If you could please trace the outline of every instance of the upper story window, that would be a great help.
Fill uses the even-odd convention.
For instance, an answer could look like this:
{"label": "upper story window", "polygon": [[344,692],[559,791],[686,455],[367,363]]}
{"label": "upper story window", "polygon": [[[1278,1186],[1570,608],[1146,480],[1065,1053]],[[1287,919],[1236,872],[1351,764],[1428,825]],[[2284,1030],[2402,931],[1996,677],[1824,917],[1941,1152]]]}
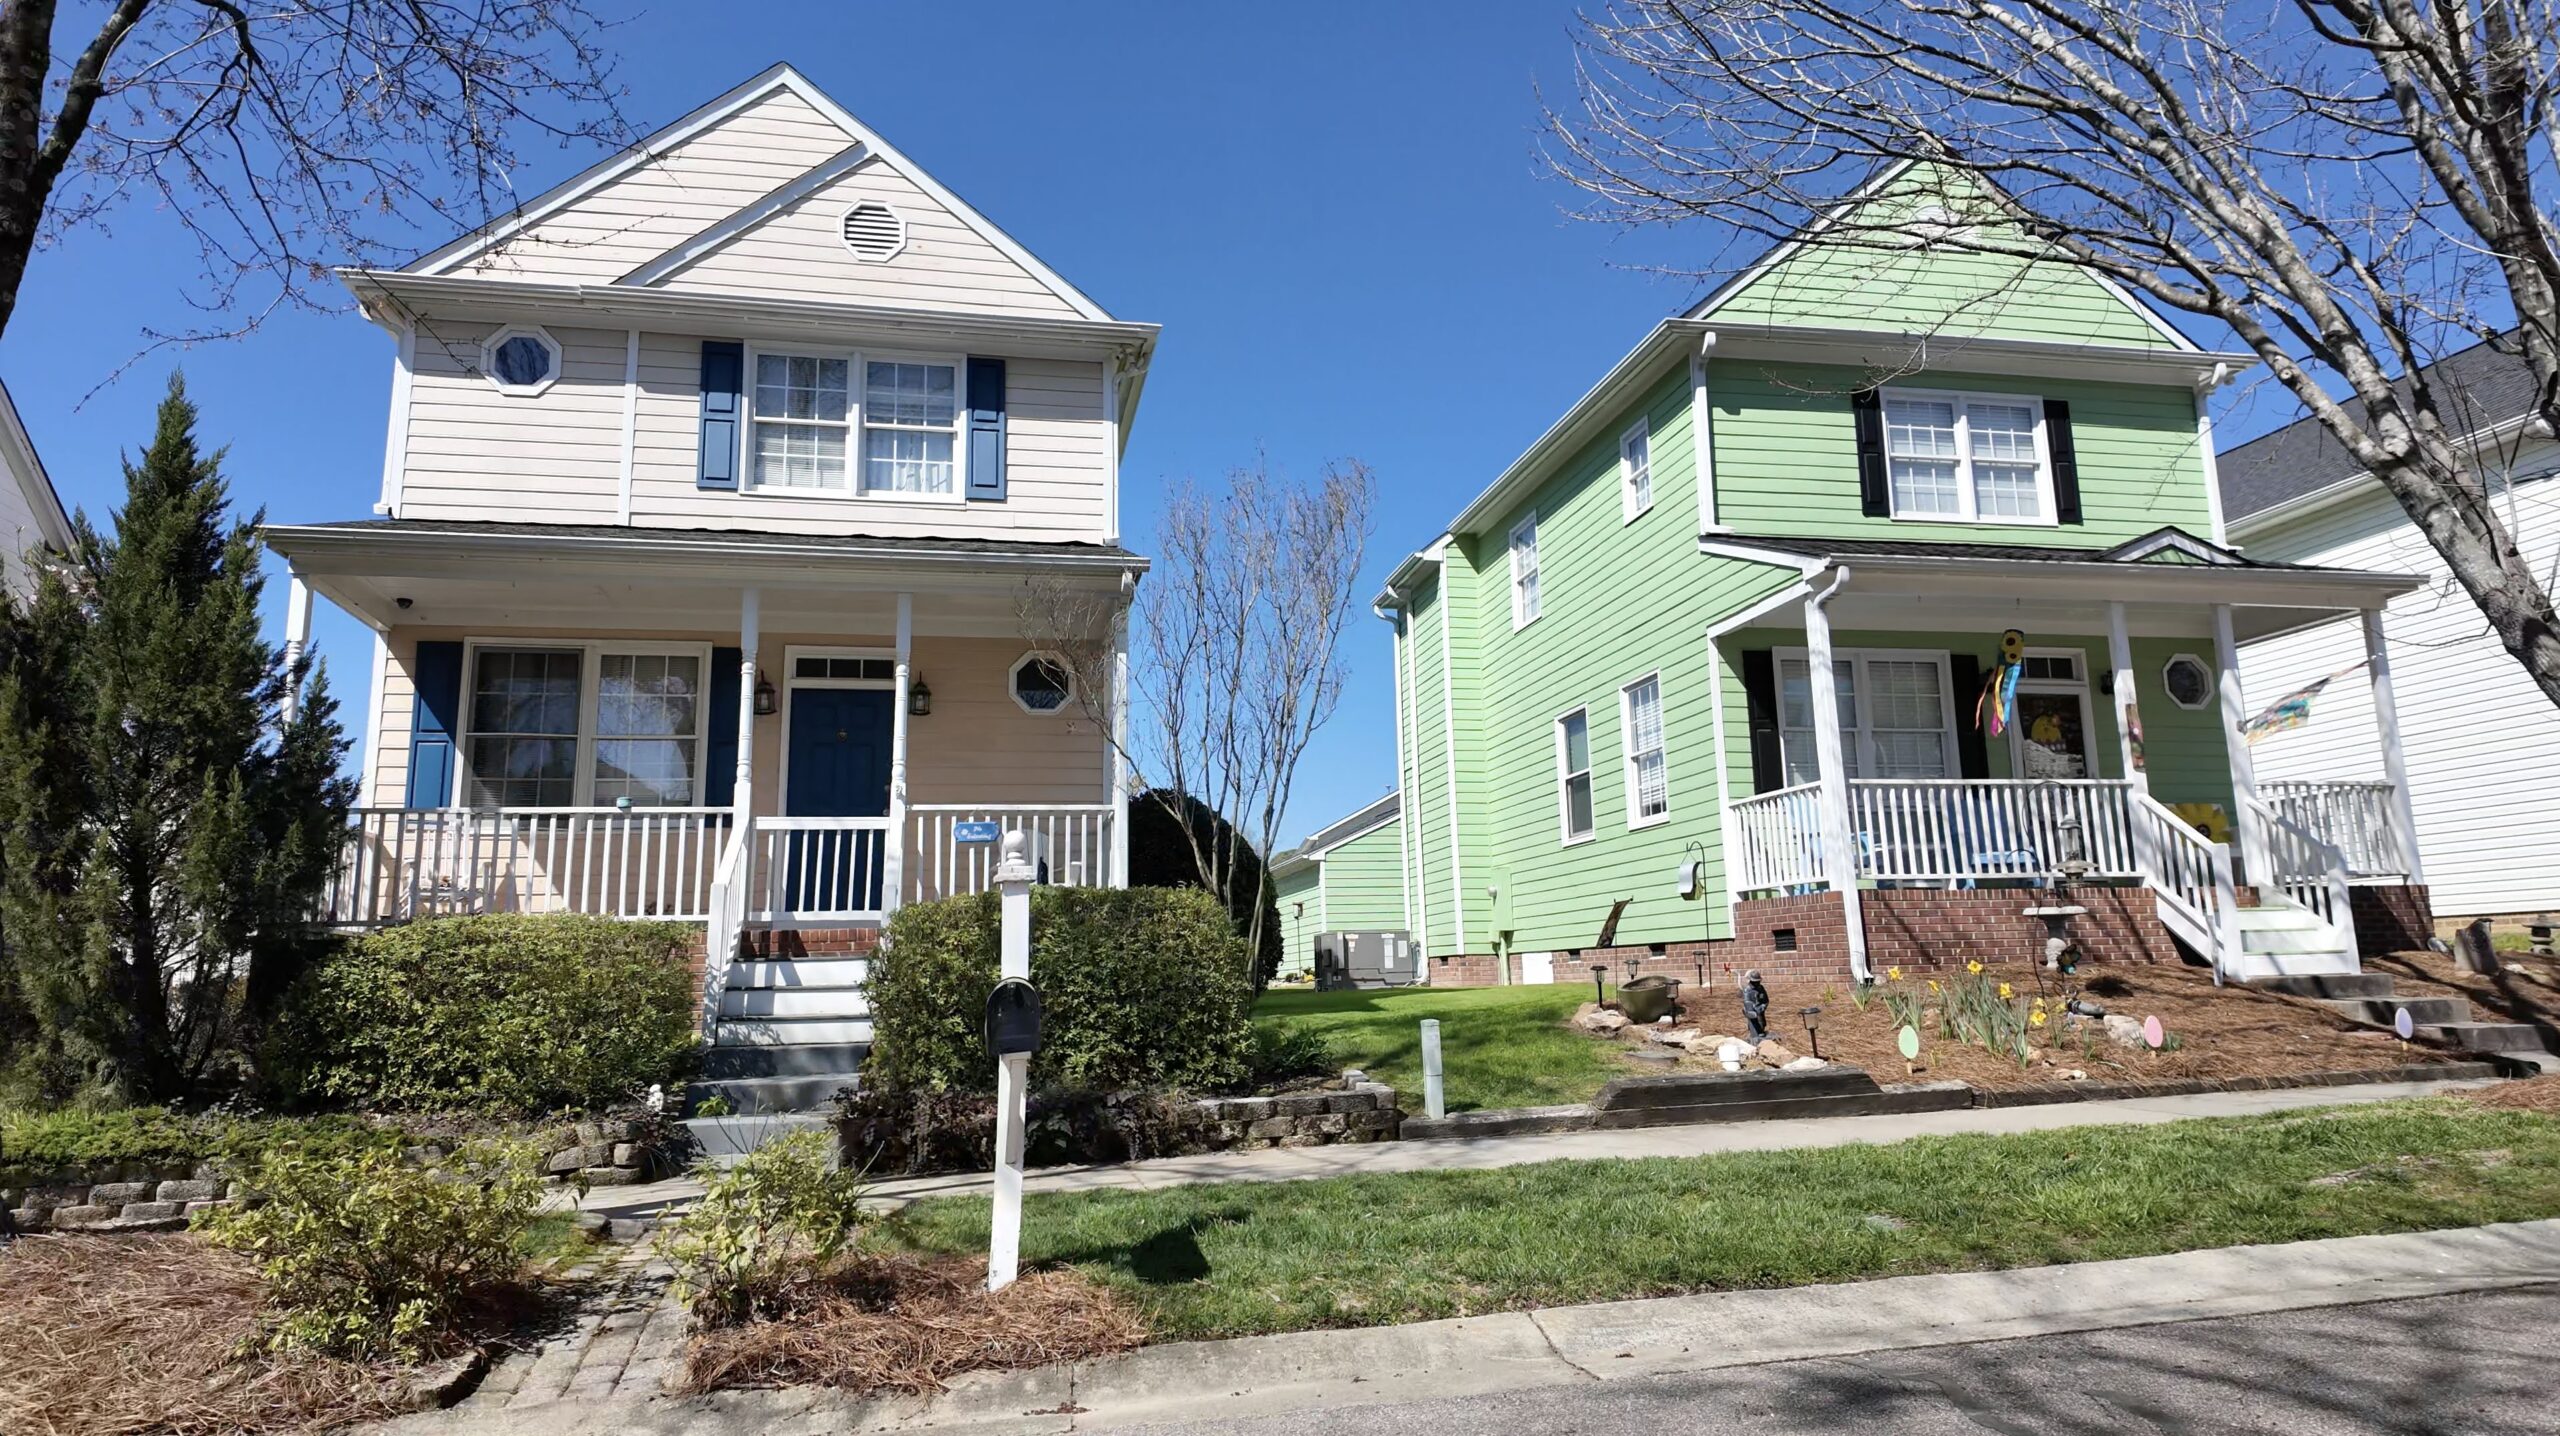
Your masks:
{"label": "upper story window", "polygon": [[561,367],[561,350],[556,340],[540,328],[508,327],[494,333],[484,342],[482,360],[483,372],[503,394],[528,396],[542,394],[557,378]]}
{"label": "upper story window", "polygon": [[1658,675],[1650,675],[1622,689],[1621,698],[1626,797],[1629,827],[1643,827],[1662,820],[1668,815],[1667,771],[1661,693]]}
{"label": "upper story window", "polygon": [[1512,621],[1516,631],[1539,617],[1541,612],[1538,540],[1536,515],[1531,514],[1512,529],[1509,538]]}
{"label": "upper story window", "polygon": [[1892,517],[1898,519],[2027,524],[2053,524],[2056,512],[2040,402],[2020,396],[1886,389],[1882,399]]}
{"label": "upper story window", "polygon": [[1629,522],[1648,511],[1653,503],[1650,467],[1650,434],[1649,419],[1640,419],[1622,434],[1620,442],[1620,472],[1622,487],[1622,519]]}
{"label": "upper story window", "polygon": [[[750,395],[752,488],[951,499],[958,497],[959,369],[956,362],[757,352]],[[863,377],[858,393],[852,380],[857,371]]]}
{"label": "upper story window", "polygon": [[1587,710],[1576,709],[1557,719],[1556,727],[1560,832],[1561,841],[1570,843],[1590,838],[1594,832],[1591,769]]}

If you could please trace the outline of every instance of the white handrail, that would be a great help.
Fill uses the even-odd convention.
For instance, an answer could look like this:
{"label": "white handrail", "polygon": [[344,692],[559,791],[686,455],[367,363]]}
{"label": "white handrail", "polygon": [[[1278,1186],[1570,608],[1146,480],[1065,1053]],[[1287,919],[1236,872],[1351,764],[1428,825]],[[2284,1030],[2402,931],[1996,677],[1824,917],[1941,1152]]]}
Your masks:
{"label": "white handrail", "polygon": [[2267,830],[2267,841],[2274,872],[2257,881],[2263,898],[2278,895],[2284,900],[2309,911],[2326,923],[2340,948],[2352,960],[2361,962],[2353,915],[2349,865],[2342,850],[2260,799],[2249,804]]}
{"label": "white handrail", "polygon": [[749,874],[755,820],[750,816],[730,834],[714,876],[705,935],[705,956],[700,1011],[705,1039],[713,1035],[725,987],[726,974],[735,957],[745,927]]}
{"label": "white handrail", "polygon": [[1737,800],[1732,804],[1733,830],[1739,851],[1728,859],[1733,874],[1732,889],[1736,897],[1753,893],[1807,889],[1824,884],[1818,784],[1804,783]]}
{"label": "white handrail", "polygon": [[2386,780],[2261,781],[2258,788],[2264,805],[2314,838],[2337,849],[2350,879],[2394,878],[2405,881],[2414,866],[2403,847],[2395,817],[2396,788]]}
{"label": "white handrail", "polygon": [[2210,962],[2215,983],[2220,986],[2242,953],[2238,916],[2239,904],[2229,845],[2213,841],[2145,792],[2131,795],[2128,811],[2135,846],[2148,870],[2143,875],[2162,923]]}

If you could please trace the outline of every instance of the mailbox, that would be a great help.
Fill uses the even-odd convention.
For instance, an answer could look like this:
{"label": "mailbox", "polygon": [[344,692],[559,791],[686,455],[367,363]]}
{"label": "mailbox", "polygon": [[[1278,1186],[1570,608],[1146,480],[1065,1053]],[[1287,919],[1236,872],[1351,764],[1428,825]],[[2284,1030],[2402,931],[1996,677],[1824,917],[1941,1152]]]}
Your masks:
{"label": "mailbox", "polygon": [[1040,1043],[1042,1012],[1040,993],[1026,978],[1007,978],[1000,981],[989,995],[986,1013],[986,1038],[992,1054],[999,1057],[1037,1052]]}

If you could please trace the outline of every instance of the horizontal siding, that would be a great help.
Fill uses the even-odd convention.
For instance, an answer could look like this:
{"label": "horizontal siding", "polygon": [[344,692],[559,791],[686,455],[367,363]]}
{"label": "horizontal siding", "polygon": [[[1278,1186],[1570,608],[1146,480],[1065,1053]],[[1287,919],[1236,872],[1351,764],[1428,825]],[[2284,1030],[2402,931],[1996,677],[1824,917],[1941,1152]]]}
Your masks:
{"label": "horizontal siding", "polygon": [[[2431,585],[2391,602],[2384,616],[2419,839],[2436,912],[2455,915],[2560,909],[2560,826],[2553,821],[2553,795],[2560,792],[2560,713],[2494,637],[2473,601],[2452,581],[2448,567],[2387,493],[2378,487],[2353,500],[2245,539],[2254,557],[2424,575]],[[2261,780],[2381,779],[2385,768],[2366,675],[2360,671],[2339,679],[2313,701],[2307,727],[2263,737],[2252,752]],[[2364,657],[2360,624],[2347,621],[2246,646],[2241,664],[2250,705],[2261,709],[2292,690],[2357,663]],[[2560,569],[2560,479],[2523,484],[2512,496],[2522,555],[2527,567],[2546,576]],[[2504,517],[2509,496],[2494,501]]]}
{"label": "horizontal siding", "polygon": [[[836,302],[866,302],[915,308],[1040,315],[1074,315],[1075,308],[1037,277],[884,161],[873,159],[659,283],[661,288],[796,298],[822,293]],[[900,253],[883,263],[858,260],[842,242],[841,217],[849,205],[867,200],[889,204],[906,222],[907,243]]]}
{"label": "horizontal siding", "polygon": [[1325,930],[1321,868],[1311,865],[1274,880],[1275,901],[1281,925],[1281,958],[1278,970],[1283,973],[1310,971],[1313,965],[1313,939],[1318,932]]}
{"label": "horizontal siding", "polygon": [[407,518],[584,523],[614,523],[618,513],[627,331],[548,326],[547,331],[562,349],[561,377],[538,395],[503,395],[481,372],[483,342],[497,326],[435,322],[421,327],[417,342],[400,513]]}
{"label": "horizontal siding", "polygon": [[1404,896],[1399,855],[1402,835],[1400,822],[1391,822],[1329,850],[1322,858],[1324,897],[1324,931],[1400,930],[1405,927]]}
{"label": "horizontal siding", "polygon": [[[32,591],[33,582],[21,556],[45,543],[33,504],[21,487],[21,481],[16,474],[0,472],[0,590],[23,594]],[[41,484],[43,480],[30,476],[23,482]]]}

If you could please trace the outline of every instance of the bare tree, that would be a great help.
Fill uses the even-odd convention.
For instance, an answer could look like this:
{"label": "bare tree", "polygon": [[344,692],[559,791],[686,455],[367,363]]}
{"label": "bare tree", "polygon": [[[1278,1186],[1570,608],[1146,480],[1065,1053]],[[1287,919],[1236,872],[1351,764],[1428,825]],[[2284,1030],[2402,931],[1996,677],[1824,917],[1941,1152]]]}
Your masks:
{"label": "bare tree", "polygon": [[5,331],[32,251],[103,224],[128,201],[150,204],[184,227],[201,251],[201,286],[187,296],[204,318],[198,327],[149,334],[155,344],[243,333],[282,305],[319,306],[307,287],[337,264],[365,264],[400,251],[398,231],[446,235],[475,228],[515,204],[510,178],[521,137],[619,143],[625,134],[600,22],[580,0],[291,0],[255,5],[224,0],[102,0],[59,18],[56,0],[0,0],[0,331]]}
{"label": "bare tree", "polygon": [[2560,636],[2552,602],[2500,520],[2455,397],[2438,392],[2421,366],[2484,337],[2530,364],[2539,432],[2560,428],[2560,242],[2536,192],[2556,161],[2551,108],[2560,73],[2552,0],[1703,0],[1616,0],[1582,18],[1575,113],[1548,115],[1557,167],[1592,196],[1595,216],[1633,223],[1716,219],[1754,242],[1786,238],[1904,158],[1927,162],[1901,173],[1955,192],[1954,210],[1919,218],[1919,195],[1852,207],[1805,242],[1890,260],[1915,246],[2081,265],[2170,309],[2225,325],[2408,511],[2517,661],[2560,704]]}
{"label": "bare tree", "polygon": [[[1124,632],[1131,650],[1128,736],[1110,738],[1151,801],[1160,802],[1184,834],[1202,884],[1234,912],[1238,896],[1249,898],[1248,951],[1260,953],[1266,874],[1251,894],[1235,893],[1241,845],[1251,841],[1267,865],[1300,763],[1311,740],[1336,709],[1346,676],[1340,641],[1356,610],[1358,577],[1371,531],[1375,484],[1369,467],[1353,459],[1328,465],[1313,487],[1291,482],[1259,459],[1214,490],[1179,484],[1169,496],[1151,569],[1131,602],[1041,582],[1025,586],[1018,609],[1025,636],[1070,666],[1078,701],[1105,734],[1115,734],[1116,649]],[[1228,819],[1223,839],[1192,825],[1185,797]]]}

